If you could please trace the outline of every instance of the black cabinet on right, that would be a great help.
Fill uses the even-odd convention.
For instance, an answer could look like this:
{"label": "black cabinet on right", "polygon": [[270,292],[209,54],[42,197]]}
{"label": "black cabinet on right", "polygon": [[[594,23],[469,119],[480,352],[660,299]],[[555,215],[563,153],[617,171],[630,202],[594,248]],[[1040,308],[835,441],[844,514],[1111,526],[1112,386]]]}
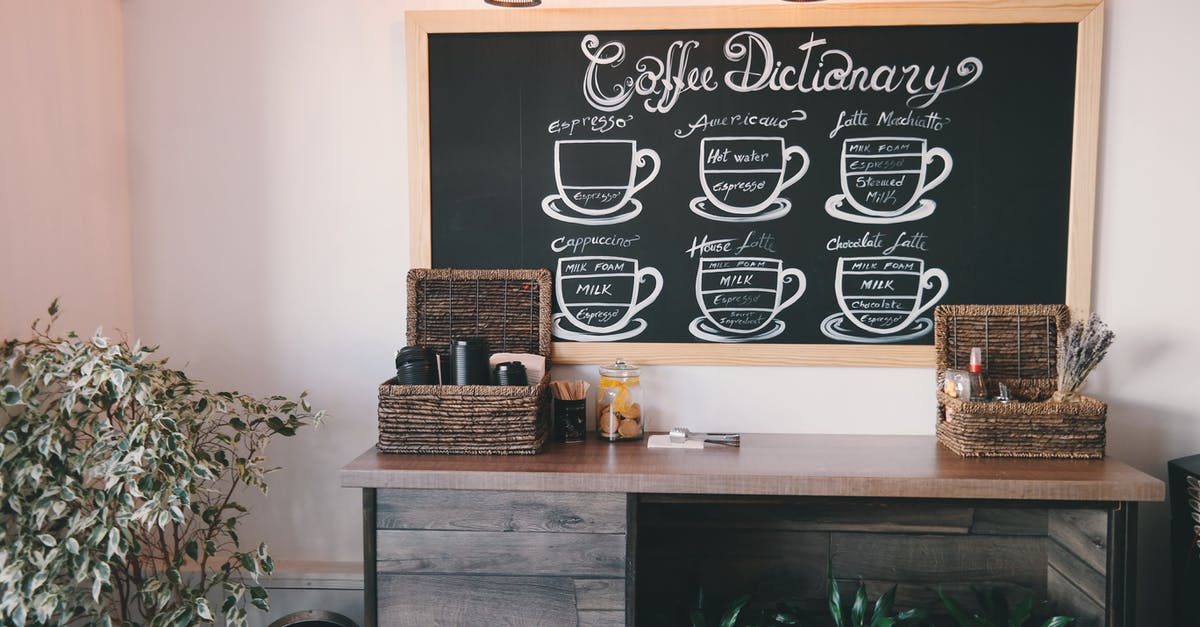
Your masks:
{"label": "black cabinet on right", "polygon": [[1194,600],[1196,590],[1200,589],[1200,454],[1171,460],[1168,464],[1169,476],[1168,483],[1170,508],[1171,532],[1169,547],[1173,570],[1172,589],[1174,625],[1181,627],[1200,626],[1200,606]]}

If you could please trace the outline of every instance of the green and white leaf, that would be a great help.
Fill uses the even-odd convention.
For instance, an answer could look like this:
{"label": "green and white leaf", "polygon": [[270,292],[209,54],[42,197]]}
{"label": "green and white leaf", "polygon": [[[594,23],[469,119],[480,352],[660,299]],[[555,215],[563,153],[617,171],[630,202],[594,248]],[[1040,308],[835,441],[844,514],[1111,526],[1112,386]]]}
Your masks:
{"label": "green and white leaf", "polygon": [[[267,426],[267,418],[289,414],[288,430],[318,421],[308,406],[291,421],[297,402],[276,395],[263,400],[231,392],[211,392],[153,355],[156,347],[111,340],[99,329],[86,340],[74,333],[53,337],[50,326],[34,326],[31,339],[0,342],[0,512],[5,538],[0,544],[0,625],[71,624],[111,625],[117,587],[135,590],[132,610],[153,627],[211,622],[216,616],[204,598],[210,589],[225,587],[233,604],[222,612],[228,625],[246,624],[246,606],[267,607],[266,591],[256,586],[248,599],[239,580],[271,571],[271,558],[264,544],[252,553],[220,554],[221,548],[237,546],[236,522],[245,509],[201,519],[203,513],[230,501],[228,487],[234,483],[264,491],[269,470],[263,450],[276,432]],[[134,569],[133,556],[147,564],[172,564],[204,569],[195,576],[181,576],[177,567]],[[53,321],[58,311],[57,301],[49,309]]]}

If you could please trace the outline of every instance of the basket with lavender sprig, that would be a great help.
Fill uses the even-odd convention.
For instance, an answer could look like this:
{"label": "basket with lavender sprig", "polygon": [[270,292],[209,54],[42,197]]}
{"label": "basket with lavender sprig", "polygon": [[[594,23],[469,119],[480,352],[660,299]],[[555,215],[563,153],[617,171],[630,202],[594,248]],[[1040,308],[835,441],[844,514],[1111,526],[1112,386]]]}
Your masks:
{"label": "basket with lavender sprig", "polygon": [[1086,322],[1076,321],[1070,324],[1066,334],[1062,339],[1059,349],[1057,389],[1053,396],[1054,401],[1077,401],[1081,398],[1079,391],[1091,373],[1105,357],[1115,335],[1096,313],[1092,313]]}
{"label": "basket with lavender sprig", "polygon": [[[1084,380],[1101,360],[1113,336],[1096,318],[1085,324],[1070,324],[1069,309],[1064,305],[938,305],[935,314],[935,345],[938,378],[936,435],[940,443],[962,457],[1102,458],[1106,441],[1106,403],[1077,393]],[[1005,386],[1012,394],[1004,399],[976,400],[951,396],[942,389],[947,370],[963,368],[973,347],[981,347],[988,386]]]}

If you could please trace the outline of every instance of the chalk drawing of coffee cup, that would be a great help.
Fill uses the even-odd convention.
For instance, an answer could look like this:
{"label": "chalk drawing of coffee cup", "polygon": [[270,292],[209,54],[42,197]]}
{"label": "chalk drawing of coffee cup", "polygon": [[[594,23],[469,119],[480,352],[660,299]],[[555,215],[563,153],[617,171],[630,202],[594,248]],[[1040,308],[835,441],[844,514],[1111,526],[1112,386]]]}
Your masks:
{"label": "chalk drawing of coffee cup", "polygon": [[[582,341],[615,341],[635,336],[645,329],[646,321],[634,316],[657,298],[662,288],[662,276],[654,267],[639,267],[638,259],[611,256],[561,257],[557,264],[555,296],[560,310],[554,317],[551,334],[561,338]],[[652,280],[653,286],[647,294],[647,279]]]}
{"label": "chalk drawing of coffee cup", "polygon": [[[920,219],[932,213],[937,203],[923,196],[945,181],[953,168],[953,158],[944,148],[929,148],[925,139],[898,137],[851,138],[844,141],[841,155],[840,170],[842,194],[831,196],[826,205],[827,212],[841,219],[862,223],[896,223]],[[936,159],[942,162],[940,170],[931,180],[928,176],[930,166]]]}
{"label": "chalk drawing of coffee cup", "polygon": [[[710,219],[725,222],[750,222],[776,219],[785,215],[791,208],[790,200],[780,197],[781,193],[801,179],[807,172],[810,162],[807,152],[799,146],[787,146],[782,137],[710,137],[701,139],[699,157],[699,177],[704,195],[693,199],[690,204],[692,212]],[[793,159],[799,157],[799,166],[793,165]],[[787,177],[788,169],[795,171]]]}
{"label": "chalk drawing of coffee cup", "polygon": [[703,316],[693,321],[689,329],[695,337],[710,341],[727,342],[761,340],[773,337],[783,331],[785,323],[777,318],[778,314],[797,301],[805,293],[806,277],[800,269],[786,268],[780,259],[748,257],[700,257],[696,280],[696,297]]}
{"label": "chalk drawing of coffee cup", "polygon": [[[657,176],[660,166],[660,158],[656,151],[648,148],[638,148],[634,140],[612,139],[591,139],[587,140],[562,140],[555,142],[555,176],[558,194],[547,196],[543,201],[543,210],[551,217],[562,221],[594,225],[619,223],[634,218],[641,210],[641,203],[633,196]],[[647,173],[638,181],[638,173],[648,169]]]}
{"label": "chalk drawing of coffee cup", "polygon": [[[914,321],[943,297],[950,284],[945,272],[937,268],[925,269],[923,260],[918,258],[880,256],[876,257],[855,257],[839,258],[835,283],[836,297],[845,319],[867,333],[885,335],[911,332]],[[938,289],[932,295],[928,292],[933,286],[933,279],[937,279]]]}

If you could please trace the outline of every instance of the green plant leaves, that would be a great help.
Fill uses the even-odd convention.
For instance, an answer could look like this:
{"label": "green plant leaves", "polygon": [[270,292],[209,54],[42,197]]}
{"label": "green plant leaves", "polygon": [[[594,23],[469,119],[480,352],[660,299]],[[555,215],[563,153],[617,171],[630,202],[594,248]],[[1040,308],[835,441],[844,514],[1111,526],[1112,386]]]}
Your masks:
{"label": "green plant leaves", "polygon": [[[50,326],[34,325],[31,339],[0,342],[0,516],[5,522],[0,552],[0,625],[71,624],[111,625],[118,589],[134,590],[128,602],[148,627],[167,627],[215,620],[215,611],[203,600],[208,589],[225,586],[233,603],[222,612],[230,625],[245,625],[247,606],[268,607],[266,590],[257,586],[247,596],[238,580],[271,571],[273,564],[264,544],[252,553],[236,554],[237,523],[248,511],[230,499],[233,488],[266,491],[265,476],[273,470],[263,452],[272,436],[290,435],[321,418],[307,410],[295,413],[298,403],[279,396],[259,399],[233,392],[210,392],[152,355],[156,348],[109,340],[98,329],[92,337],[52,336]],[[184,576],[181,568],[200,568],[201,572]],[[53,319],[58,313],[57,300],[48,309]]]}
{"label": "green plant leaves", "polygon": [[829,596],[828,602],[830,614],[834,620],[836,627],[846,627],[845,621],[842,608],[840,592],[837,581],[832,574],[831,564],[828,578]]}
{"label": "green plant leaves", "polygon": [[892,585],[876,602],[872,614],[872,619],[870,623],[870,627],[882,627],[882,621],[888,617],[891,613],[897,586]]}
{"label": "green plant leaves", "polygon": [[[1028,596],[1010,610],[1001,588],[993,588],[985,590],[972,587],[973,592],[981,609],[977,612],[969,612],[956,602],[948,597],[939,589],[937,593],[945,609],[960,627],[1022,627],[1031,617],[1033,606],[1032,596]],[[1075,621],[1073,617],[1057,616],[1045,621],[1041,627],[1061,627]]]}
{"label": "green plant leaves", "polygon": [[1010,625],[1010,617],[1007,602],[1002,591],[998,588],[992,588],[987,590],[972,587],[983,616],[985,624],[1003,627]]}
{"label": "green plant leaves", "polygon": [[12,385],[6,385],[0,392],[3,404],[9,406],[14,406],[20,404],[22,401],[22,396],[19,389]]}
{"label": "green plant leaves", "polygon": [[719,627],[734,627],[737,621],[739,615],[743,609],[751,601],[751,595],[746,594],[734,600],[731,606],[722,617],[719,623]]}
{"label": "green plant leaves", "polygon": [[195,611],[197,616],[201,619],[210,622],[214,620],[213,615],[206,599],[202,597],[196,599]]}
{"label": "green plant leaves", "polygon": [[796,612],[784,609],[779,609],[766,613],[766,618],[770,623],[780,625],[800,625],[800,620]]}
{"label": "green plant leaves", "polygon": [[969,614],[956,602],[948,597],[939,589],[937,593],[944,607],[955,622],[961,627],[986,627],[986,624],[976,620]]}
{"label": "green plant leaves", "polygon": [[1017,627],[1025,624],[1031,616],[1033,607],[1033,598],[1031,594],[1021,601],[1013,608],[1009,622],[1009,627]]}
{"label": "green plant leaves", "polygon": [[865,616],[868,603],[867,595],[865,586],[860,582],[851,611],[851,619],[853,627],[864,627]]}

